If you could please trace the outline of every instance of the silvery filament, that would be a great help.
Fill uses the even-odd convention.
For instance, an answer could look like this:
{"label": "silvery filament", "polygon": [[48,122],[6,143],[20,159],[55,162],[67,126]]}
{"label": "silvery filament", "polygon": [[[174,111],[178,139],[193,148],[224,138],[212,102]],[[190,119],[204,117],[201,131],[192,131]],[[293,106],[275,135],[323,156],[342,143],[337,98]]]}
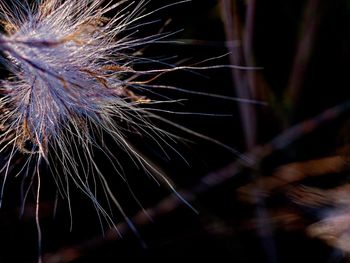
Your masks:
{"label": "silvery filament", "polygon": [[[121,207],[111,191],[107,182],[94,160],[93,149],[97,149],[104,154],[117,170],[118,160],[104,144],[101,134],[107,133],[119,147],[127,152],[131,158],[156,179],[172,188],[171,183],[128,142],[124,133],[132,129],[163,142],[173,136],[153,125],[150,119],[157,117],[137,105],[157,103],[137,94],[135,90],[150,88],[150,81],[163,73],[172,69],[140,71],[133,70],[133,62],[140,60],[135,53],[144,46],[165,37],[161,34],[140,38],[133,38],[134,32],[142,25],[141,19],[151,14],[144,10],[145,1],[136,1],[72,0],[68,1],[56,0],[39,0],[30,5],[24,1],[16,1],[10,6],[1,0],[0,8],[4,33],[0,35],[0,49],[4,55],[3,60],[11,74],[10,78],[1,81],[0,120],[2,153],[5,163],[1,169],[5,176],[1,194],[2,199],[4,187],[16,154],[23,154],[27,159],[20,172],[31,171],[29,176],[38,176],[38,195],[40,187],[40,164],[45,163],[49,166],[62,195],[69,199],[69,189],[66,181],[72,182],[91,199],[99,212],[112,224],[112,219],[98,201],[88,182],[89,173],[98,178],[95,183],[102,183],[106,198],[112,200],[122,214],[126,217]],[[115,118],[127,124],[122,127],[117,125]],[[115,16],[107,18],[106,13],[111,11]],[[81,152],[77,151],[76,144],[83,148]],[[57,170],[57,166],[63,167],[61,174]],[[143,81],[138,80],[143,75]],[[29,169],[34,164],[35,168]]]}
{"label": "silvery filament", "polygon": [[[95,151],[102,154],[125,183],[135,201],[140,204],[124,177],[122,165],[105,140],[105,135],[122,150],[125,151],[134,164],[141,168],[158,183],[168,186],[178,198],[190,206],[174,188],[170,180],[147,158],[142,155],[127,139],[127,133],[136,133],[152,139],[165,155],[164,146],[177,152],[170,143],[182,139],[154,124],[160,122],[181,131],[215,143],[230,150],[246,161],[251,161],[240,153],[216,140],[207,137],[153,113],[156,112],[174,113],[158,106],[174,101],[164,96],[162,101],[142,96],[143,92],[157,95],[157,90],[165,89],[223,99],[227,99],[247,103],[260,103],[246,99],[227,98],[223,96],[192,91],[154,83],[163,74],[178,70],[198,70],[219,68],[224,66],[173,66],[156,59],[152,60],[142,57],[142,49],[149,44],[160,42],[171,34],[160,33],[146,37],[136,38],[137,31],[149,22],[142,22],[144,18],[162,9],[147,11],[145,7],[149,1],[115,0],[33,0],[31,4],[24,0],[16,0],[9,4],[0,0],[0,17],[3,31],[0,35],[0,59],[9,71],[9,77],[0,81],[0,149],[2,165],[0,168],[3,179],[0,195],[0,207],[2,202],[7,177],[24,173],[24,178],[29,178],[29,184],[23,195],[23,204],[32,185],[36,186],[36,211],[35,216],[39,239],[39,255],[41,240],[41,230],[39,222],[39,211],[42,165],[51,173],[61,197],[67,200],[70,209],[70,184],[76,187],[92,201],[99,218],[103,217],[109,226],[114,227],[115,221],[111,214],[115,206],[137,236],[137,231],[131,223],[94,158]],[[143,67],[152,61],[152,68],[139,70],[134,65],[144,63]],[[242,66],[226,66],[241,70],[256,69]],[[174,1],[172,5],[190,1]],[[17,163],[18,155],[22,161]],[[98,189],[102,190],[102,194],[98,193]]]}
{"label": "silvery filament", "polygon": [[[148,1],[121,0],[117,1],[93,0],[37,0],[30,4],[26,1],[15,0],[10,4],[0,0],[0,16],[4,32],[0,34],[0,47],[2,63],[6,66],[11,75],[5,80],[0,81],[0,127],[1,131],[0,144],[3,164],[1,168],[3,180],[0,196],[1,203],[7,179],[16,163],[16,156],[21,155],[26,160],[16,169],[16,173],[24,173],[26,178],[32,178],[29,187],[33,185],[33,181],[37,182],[36,217],[40,241],[39,208],[40,178],[41,164],[46,165],[52,174],[61,196],[70,202],[70,183],[91,199],[99,214],[103,216],[111,227],[116,223],[110,214],[97,198],[96,184],[102,185],[103,195],[109,204],[114,204],[126,220],[131,228],[136,232],[111,189],[109,184],[94,159],[94,150],[102,153],[115,169],[118,174],[124,179],[118,159],[104,142],[103,135],[107,134],[118,147],[126,152],[132,161],[146,172],[154,180],[169,187],[182,201],[186,202],[176,191],[168,178],[162,173],[129,142],[126,135],[131,131],[148,137],[155,141],[162,152],[164,146],[172,148],[170,142],[180,138],[152,123],[155,119],[175,128],[196,136],[213,142],[229,149],[244,159],[238,152],[217,141],[183,127],[153,113],[167,110],[151,107],[156,104],[174,102],[166,98],[162,101],[156,101],[140,95],[146,90],[152,93],[163,88],[192,93],[179,88],[151,83],[165,73],[177,70],[218,68],[222,66],[202,67],[176,67],[154,60],[160,69],[136,70],[134,64],[153,61],[142,57],[140,50],[147,45],[161,40],[170,34],[160,34],[139,38],[134,35],[145,23],[141,20],[157,11],[146,11],[145,7]],[[251,103],[248,99],[229,99]],[[206,93],[191,92],[198,95],[210,95]],[[246,67],[230,66],[239,69],[250,69]],[[148,107],[139,107],[142,103]],[[26,198],[26,192],[23,197],[23,203]],[[211,95],[217,98],[223,96]]]}

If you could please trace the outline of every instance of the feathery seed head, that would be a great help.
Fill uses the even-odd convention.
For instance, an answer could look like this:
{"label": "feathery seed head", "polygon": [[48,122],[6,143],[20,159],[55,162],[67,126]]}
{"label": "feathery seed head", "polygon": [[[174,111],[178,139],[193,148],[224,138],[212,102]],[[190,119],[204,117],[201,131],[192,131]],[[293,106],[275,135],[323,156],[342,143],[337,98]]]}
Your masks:
{"label": "feathery seed head", "polygon": [[[38,152],[41,156],[46,158],[48,147],[48,143],[59,139],[62,128],[69,124],[79,128],[82,122],[99,123],[100,127],[109,127],[109,119],[117,112],[120,107],[126,106],[125,96],[130,98],[134,101],[138,101],[137,96],[128,91],[126,87],[127,80],[122,76],[126,73],[131,73],[130,63],[132,63],[127,55],[122,53],[125,49],[131,49],[155,38],[132,40],[127,37],[117,38],[117,36],[139,18],[139,12],[144,3],[143,0],[135,7],[131,1],[121,1],[112,5],[102,6],[103,0],[71,1],[48,0],[39,2],[38,6],[33,9],[21,9],[20,18],[5,12],[7,34],[0,37],[0,47],[7,56],[9,66],[14,76],[9,80],[2,82],[2,90],[5,95],[1,103],[11,108],[7,113],[2,115],[3,125],[8,126],[15,132],[15,143],[19,149],[25,149],[24,145],[30,141],[31,149],[26,149],[32,152]],[[134,8],[128,14],[124,9],[124,13],[111,19],[104,17],[105,13],[126,3],[126,9]],[[8,9],[2,3],[4,11]],[[113,112],[107,111],[111,108]]]}
{"label": "feathery seed head", "polygon": [[[126,138],[125,131],[135,131],[154,140],[160,150],[164,152],[162,145],[168,146],[175,151],[169,142],[178,137],[154,125],[151,120],[155,119],[183,131],[227,148],[239,155],[236,151],[221,143],[154,114],[150,106],[147,110],[137,105],[146,103],[150,105],[160,103],[138,95],[138,90],[142,91],[154,88],[164,88],[184,92],[188,92],[180,88],[150,84],[154,80],[166,72],[185,69],[205,69],[213,67],[179,67],[167,65],[165,69],[152,69],[140,71],[133,69],[133,64],[140,61],[153,61],[138,57],[140,48],[161,39],[168,34],[159,34],[135,39],[134,33],[137,28],[143,25],[141,19],[155,12],[144,13],[144,7],[149,1],[121,0],[117,1],[95,0],[35,0],[31,6],[25,1],[15,0],[11,7],[3,1],[0,2],[0,15],[5,33],[0,34],[0,50],[3,56],[2,61],[7,67],[11,75],[8,79],[0,81],[0,152],[5,163],[0,170],[5,175],[0,193],[0,207],[6,181],[17,153],[26,155],[25,162],[18,173],[25,173],[23,181],[29,175],[31,181],[28,185],[28,190],[36,181],[37,185],[36,204],[36,218],[40,251],[41,232],[39,222],[40,170],[43,159],[51,171],[61,197],[67,200],[70,209],[70,184],[74,185],[84,194],[90,198],[100,217],[102,216],[110,226],[115,226],[115,218],[111,219],[112,203],[136,234],[138,234],[94,159],[94,149],[104,155],[129,189],[131,196],[140,204],[120,170],[122,170],[118,160],[105,143],[102,135],[106,134],[139,166],[152,178],[170,188],[179,199],[190,206],[176,191],[169,179],[135,148]],[[101,195],[108,204],[108,209],[101,205]],[[117,124],[116,119],[123,121],[123,127]],[[209,95],[206,93],[192,92],[192,94]],[[191,0],[184,0],[173,3],[177,4]],[[110,10],[116,15],[111,17]],[[167,63],[160,62],[163,66]],[[224,97],[212,95],[218,98]]]}
{"label": "feathery seed head", "polygon": [[[121,149],[125,151],[135,164],[141,167],[155,180],[162,182],[176,193],[169,179],[162,174],[151,162],[142,156],[126,138],[125,132],[135,131],[167,145],[167,139],[176,137],[152,124],[151,119],[155,118],[170,124],[170,122],[137,105],[157,103],[137,94],[137,88],[144,89],[151,87],[149,83],[160,75],[177,68],[143,71],[137,71],[132,68],[135,61],[141,61],[137,57],[142,52],[138,52],[144,45],[152,43],[167,35],[161,34],[139,38],[134,37],[135,29],[143,25],[141,20],[155,11],[143,12],[147,1],[122,0],[118,1],[92,0],[35,0],[32,6],[16,0],[14,6],[10,7],[4,2],[0,2],[0,14],[5,32],[0,35],[0,50],[3,54],[2,62],[7,66],[11,75],[7,80],[2,80],[0,87],[0,128],[2,132],[0,142],[4,163],[0,171],[5,173],[0,194],[0,207],[6,180],[17,155],[26,156],[24,165],[18,169],[25,174],[24,178],[31,176],[37,178],[37,197],[39,201],[40,185],[40,167],[44,160],[51,171],[61,196],[70,202],[70,184],[74,185],[84,194],[89,197],[98,211],[110,225],[114,225],[114,220],[101,204],[96,188],[102,189],[102,198],[115,204],[121,215],[130,222],[93,157],[95,150],[103,154],[126,184],[118,159],[105,143],[102,134],[107,134]],[[149,61],[143,57],[142,61]]]}

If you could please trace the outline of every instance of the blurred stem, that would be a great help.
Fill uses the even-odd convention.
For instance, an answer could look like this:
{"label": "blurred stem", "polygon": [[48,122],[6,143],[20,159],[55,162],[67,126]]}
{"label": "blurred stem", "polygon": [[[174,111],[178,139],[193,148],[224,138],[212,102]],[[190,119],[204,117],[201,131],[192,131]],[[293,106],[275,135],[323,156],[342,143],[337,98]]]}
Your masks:
{"label": "blurred stem", "polygon": [[[244,54],[246,62],[248,65],[253,66],[255,63],[253,53],[253,47],[255,19],[256,1],[254,0],[247,0],[246,21],[243,44]],[[248,71],[246,72],[248,79],[250,91],[252,95],[253,98],[258,98],[257,93],[259,92],[256,90],[255,79],[255,72],[253,71]]]}
{"label": "blurred stem", "polygon": [[[245,41],[242,40],[242,35],[241,26],[239,20],[239,15],[237,9],[237,4],[235,0],[219,0],[225,29],[226,37],[228,42],[244,42],[245,46],[244,51],[241,45],[238,47],[226,46],[230,53],[230,61],[232,65],[243,65],[252,61],[252,40],[254,19],[255,1],[256,0],[248,1],[247,16],[247,25],[245,36]],[[239,107],[245,140],[245,147],[247,151],[253,148],[256,142],[256,115],[254,105],[241,103]],[[245,72],[234,69],[232,69],[232,80],[235,86],[236,95],[240,98],[249,99],[253,99],[252,95],[254,91],[254,86],[250,86],[254,81],[253,75],[250,75]]]}
{"label": "blurred stem", "polygon": [[319,9],[320,5],[320,0],[309,0],[306,6],[303,17],[297,49],[286,91],[285,96],[285,100],[289,113],[293,112],[294,108],[298,104],[305,77],[306,70],[311,56],[312,54],[312,50],[320,19]]}
{"label": "blurred stem", "polygon": [[[155,219],[172,211],[185,203],[177,196],[180,195],[188,202],[194,202],[198,196],[238,175],[244,168],[255,169],[259,166],[262,160],[277,151],[283,149],[304,136],[318,129],[320,126],[337,118],[343,114],[350,111],[350,100],[335,106],[324,111],[312,118],[304,121],[288,129],[276,137],[268,143],[256,147],[245,154],[251,161],[248,163],[241,160],[233,162],[222,168],[212,172],[203,177],[192,189],[186,190],[184,189],[170,195],[153,207],[145,210],[140,210],[134,217],[130,219],[135,225],[140,226],[151,223],[150,218]],[[59,258],[59,262],[66,263],[74,261],[91,250],[101,246],[104,243],[108,241],[114,241],[122,237],[117,234],[113,227],[105,233],[103,237],[99,236],[77,246],[65,248],[55,253],[46,255],[43,263],[56,263]],[[125,235],[130,229],[127,224],[125,222],[115,225],[121,235]]]}

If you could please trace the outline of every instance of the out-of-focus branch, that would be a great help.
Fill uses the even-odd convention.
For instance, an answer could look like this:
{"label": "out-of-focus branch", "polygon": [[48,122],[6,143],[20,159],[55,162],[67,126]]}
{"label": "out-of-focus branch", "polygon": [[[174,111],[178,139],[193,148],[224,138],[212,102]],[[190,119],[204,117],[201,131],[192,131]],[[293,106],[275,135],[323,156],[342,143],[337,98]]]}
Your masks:
{"label": "out-of-focus branch", "polygon": [[[342,114],[350,110],[350,100],[324,111],[315,117],[302,122],[290,128],[265,145],[255,147],[254,149],[246,154],[252,161],[248,163],[239,160],[228,165],[203,177],[198,184],[191,189],[187,190],[180,190],[179,193],[183,198],[192,203],[197,196],[233,178],[241,172],[245,168],[254,168],[259,165],[259,162],[276,151],[283,149],[303,136],[312,132],[327,122],[334,120]],[[121,237],[112,229],[105,233],[104,237],[100,236],[78,246],[69,248],[65,248],[54,254],[48,254],[44,256],[43,262],[48,263],[68,263],[78,258],[92,248],[96,248],[108,241],[113,241]],[[149,215],[154,219],[173,211],[184,203],[174,194],[172,194],[153,207],[146,210],[148,212],[142,211],[138,212],[131,220],[135,225],[140,226],[145,225],[150,223]],[[121,223],[116,226],[121,234],[124,234],[130,230],[126,223]]]}
{"label": "out-of-focus branch", "polygon": [[305,75],[306,70],[310,57],[312,53],[312,50],[320,20],[321,15],[319,14],[320,8],[320,0],[309,0],[305,9],[304,14],[303,20],[301,24],[300,36],[299,39],[296,53],[286,92],[285,98],[288,103],[289,108],[292,109],[298,102],[300,93],[303,86]]}
{"label": "out-of-focus branch", "polygon": [[[256,1],[254,0],[248,0],[247,3],[246,18],[246,22],[244,34],[243,45],[244,54],[246,63],[249,65],[253,65],[255,64],[253,52],[253,43],[254,37],[255,21]],[[246,72],[248,80],[249,85],[248,86],[250,90],[251,94],[253,98],[257,98],[258,93],[255,81],[255,72],[253,71],[249,71],[251,72]]]}
{"label": "out-of-focus branch", "polygon": [[[238,14],[235,0],[220,0],[220,3],[226,36],[228,42],[234,42],[238,41],[242,44],[242,32],[239,20],[239,14]],[[230,53],[230,60],[232,65],[242,65],[252,61],[251,50],[251,41],[253,32],[255,1],[249,1],[247,21],[248,26],[246,32],[245,50],[243,50],[242,45],[238,47],[226,46]],[[239,107],[242,123],[245,139],[246,150],[250,150],[254,147],[256,138],[256,116],[254,106],[247,104],[239,104]],[[235,90],[238,97],[246,99],[253,99],[250,89],[254,89],[248,86],[252,83],[251,75],[249,75],[245,72],[232,69],[232,74],[233,82],[235,85]],[[248,60],[243,56],[248,55]]]}

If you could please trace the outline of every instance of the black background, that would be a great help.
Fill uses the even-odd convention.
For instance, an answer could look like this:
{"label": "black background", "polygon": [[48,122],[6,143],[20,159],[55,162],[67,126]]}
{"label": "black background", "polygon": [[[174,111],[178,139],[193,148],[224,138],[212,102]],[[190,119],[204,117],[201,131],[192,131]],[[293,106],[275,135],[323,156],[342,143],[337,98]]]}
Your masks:
{"label": "black background", "polygon": [[[59,199],[56,217],[52,215],[55,196],[55,187],[49,172],[43,168],[42,183],[41,227],[43,234],[43,254],[54,253],[61,249],[85,245],[82,255],[74,262],[96,262],[171,261],[262,262],[292,262],[304,260],[311,262],[346,262],[340,253],[320,242],[306,237],[303,231],[287,232],[278,230],[270,237],[261,237],[255,232],[244,227],[244,222],[257,216],[256,208],[243,206],[236,198],[235,189],[249,181],[252,175],[247,171],[199,196],[193,203],[199,214],[184,205],[137,229],[147,248],[142,247],[140,240],[131,232],[118,241],[108,242],[102,239],[96,244],[88,242],[96,236],[101,236],[102,232],[94,207],[77,189],[72,188],[73,229],[70,233],[70,217],[66,202]],[[288,122],[292,124],[311,117],[325,109],[346,100],[349,94],[349,62],[350,10],[347,1],[335,0],[322,2],[323,14],[312,50],[298,104]],[[169,38],[174,40],[193,39],[192,44],[176,44],[166,43],[150,45],[144,52],[145,57],[173,57],[172,62],[188,59],[187,64],[226,54],[224,29],[217,0],[194,0],[158,12],[146,19],[160,21],[152,25],[143,27],[139,35],[155,34],[169,20],[173,20],[165,28],[166,33],[182,30]],[[285,0],[257,1],[256,24],[254,35],[254,51],[257,65],[264,68],[261,73],[277,100],[281,100],[288,81],[298,42],[298,37],[305,1]],[[193,186],[201,177],[237,159],[235,155],[215,144],[180,132],[165,125],[172,132],[192,139],[193,143],[174,145],[188,164],[174,151],[168,150],[170,161],[161,153],[152,140],[130,134],[130,139],[146,155],[162,167],[179,188]],[[188,99],[183,105],[169,105],[170,109],[175,111],[196,112],[215,114],[226,114],[230,116],[163,115],[173,121],[216,139],[240,151],[244,151],[242,128],[236,102],[229,101],[165,90],[164,95]],[[26,212],[23,217],[19,217],[21,177],[8,179],[4,199],[4,204],[0,212],[0,262],[35,262],[37,255],[37,235],[33,212],[34,200],[28,200]],[[303,138],[265,161],[261,174],[265,175],[280,164],[326,156],[337,146],[345,145],[347,141],[346,115],[324,126],[316,132]],[[169,74],[156,81],[186,89],[230,96],[236,96],[229,69],[199,71],[202,75],[186,72],[177,72]],[[123,165],[131,185],[144,207],[151,207],[172,192],[156,184],[133,164],[121,150],[114,148],[114,152]],[[140,209],[115,174],[106,160],[97,154],[96,161],[102,168],[107,179],[111,182],[121,204],[130,217]],[[273,108],[256,106],[259,118],[258,143],[264,143],[282,131],[283,123],[277,119]],[[150,1],[148,6],[149,11],[175,1]],[[210,65],[221,65],[230,64],[227,56],[206,64]],[[244,15],[244,1],[238,1],[241,6]],[[117,223],[123,220],[117,215]]]}

